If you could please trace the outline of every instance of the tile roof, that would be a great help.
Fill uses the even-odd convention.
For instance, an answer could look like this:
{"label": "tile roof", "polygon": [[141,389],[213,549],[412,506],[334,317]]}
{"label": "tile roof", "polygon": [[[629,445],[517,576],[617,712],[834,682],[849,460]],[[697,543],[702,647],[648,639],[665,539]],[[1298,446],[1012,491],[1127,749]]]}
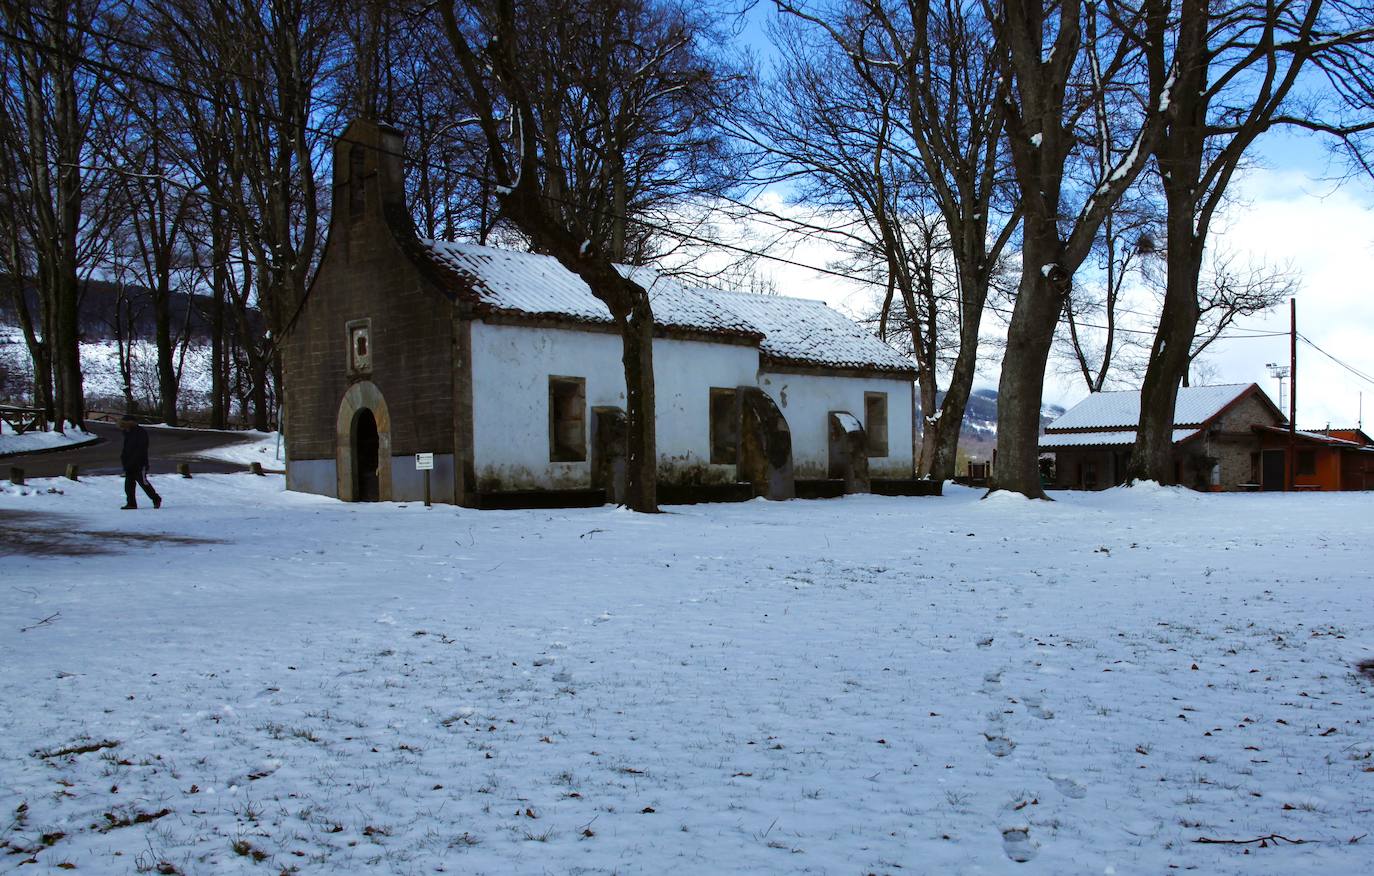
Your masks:
{"label": "tile roof", "polygon": [[[1140,390],[1093,393],[1047,426],[1047,433],[1065,430],[1096,429],[1133,429],[1139,424],[1140,410]],[[1220,411],[1255,385],[1250,383],[1210,386],[1180,387],[1176,401],[1174,426],[1200,426],[1216,416]]]}
{"label": "tile roof", "polygon": [[[612,318],[604,303],[595,297],[582,279],[548,256],[444,241],[420,240],[437,264],[460,276],[477,300],[477,304],[489,311],[522,313],[534,317],[552,317],[593,324],[611,324]],[[647,289],[656,325],[696,330],[710,333],[756,336],[759,332],[731,312],[677,281],[643,268],[620,267],[621,273],[634,279]]]}
{"label": "tile roof", "polygon": [[[1367,445],[1360,442],[1327,434],[1325,430],[1296,430],[1292,433],[1297,438],[1306,441],[1346,449],[1354,449],[1374,452],[1374,445]],[[1285,427],[1262,425],[1256,425],[1252,428],[1258,431],[1281,436],[1290,435],[1290,430]]]}
{"label": "tile roof", "polygon": [[[1039,449],[1048,450],[1075,447],[1104,446],[1132,446],[1136,442],[1137,430],[1123,430],[1121,431],[1086,432],[1060,434],[1045,434],[1039,440]],[[1174,429],[1171,440],[1175,445],[1200,434],[1201,430],[1194,428]]]}
{"label": "tile roof", "polygon": [[911,371],[915,368],[910,361],[847,317],[817,300],[783,296],[709,290],[705,292],[757,328],[765,336],[759,347],[765,358],[783,363],[846,368],[874,368],[897,371]]}
{"label": "tile roof", "polygon": [[[621,273],[647,288],[656,325],[757,340],[766,365],[770,363],[914,373],[911,362],[851,320],[821,302],[808,299],[730,292],[690,286],[650,268],[618,266]],[[593,324],[611,324],[609,311],[580,278],[549,256],[444,241],[420,240],[420,255],[458,280],[458,285],[474,298],[480,312],[513,313]]]}

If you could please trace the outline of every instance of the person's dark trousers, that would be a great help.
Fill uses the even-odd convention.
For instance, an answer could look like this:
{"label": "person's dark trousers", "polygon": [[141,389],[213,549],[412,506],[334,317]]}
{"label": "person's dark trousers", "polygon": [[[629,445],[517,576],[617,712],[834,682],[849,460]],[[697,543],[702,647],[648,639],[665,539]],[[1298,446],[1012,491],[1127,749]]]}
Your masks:
{"label": "person's dark trousers", "polygon": [[147,478],[146,470],[125,470],[125,479],[126,507],[132,508],[136,506],[135,485],[140,486],[151,500],[155,508],[159,507],[162,500]]}

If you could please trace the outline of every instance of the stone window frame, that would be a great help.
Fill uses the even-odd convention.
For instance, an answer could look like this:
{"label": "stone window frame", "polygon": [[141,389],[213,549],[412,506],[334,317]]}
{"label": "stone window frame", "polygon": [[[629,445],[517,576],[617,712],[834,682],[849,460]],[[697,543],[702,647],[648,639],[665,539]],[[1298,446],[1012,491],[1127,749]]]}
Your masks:
{"label": "stone window frame", "polygon": [[[864,427],[867,443],[867,457],[872,458],[884,458],[889,456],[888,403],[888,392],[865,391],[864,396]],[[875,403],[880,403],[881,408],[875,408]],[[880,414],[873,416],[880,409]]]}
{"label": "stone window frame", "polygon": [[[587,458],[587,420],[586,381],[585,377],[562,375],[548,375],[548,414],[549,462],[585,462]],[[569,416],[574,410],[578,416]]]}
{"label": "stone window frame", "polygon": [[734,465],[738,462],[739,429],[738,390],[734,387],[710,387],[708,409],[709,431],[709,462],[713,464]]}
{"label": "stone window frame", "polygon": [[[371,375],[373,368],[374,347],[371,343],[371,318],[366,318],[346,322],[347,364],[347,371],[350,376],[358,376]],[[360,355],[356,348],[356,331],[362,329],[362,338],[367,349]]]}

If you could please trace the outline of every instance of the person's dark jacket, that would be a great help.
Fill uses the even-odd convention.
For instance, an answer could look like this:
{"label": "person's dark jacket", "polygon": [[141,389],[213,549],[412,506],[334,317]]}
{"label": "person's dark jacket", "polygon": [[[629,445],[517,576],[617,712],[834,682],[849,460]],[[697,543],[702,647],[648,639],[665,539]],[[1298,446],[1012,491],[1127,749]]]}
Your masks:
{"label": "person's dark jacket", "polygon": [[124,441],[121,453],[121,462],[125,471],[141,471],[149,466],[149,438],[145,429],[135,423],[131,428],[124,433]]}

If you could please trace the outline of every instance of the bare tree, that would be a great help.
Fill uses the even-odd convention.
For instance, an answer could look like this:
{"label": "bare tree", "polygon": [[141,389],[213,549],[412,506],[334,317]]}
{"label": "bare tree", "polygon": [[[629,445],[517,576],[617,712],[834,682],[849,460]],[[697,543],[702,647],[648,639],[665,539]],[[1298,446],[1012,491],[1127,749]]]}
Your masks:
{"label": "bare tree", "polygon": [[527,236],[535,249],[548,254],[579,276],[607,307],[621,334],[627,397],[627,504],[637,511],[657,511],[653,359],[653,318],[646,290],[616,270],[616,263],[641,263],[653,253],[654,228],[634,221],[715,193],[728,181],[722,138],[712,124],[711,112],[722,105],[722,69],[705,52],[706,25],[702,11],[671,0],[540,0],[519,4],[509,0],[463,2],[437,4],[444,29],[463,76],[467,101],[483,140],[483,162],[495,181],[501,217]]}
{"label": "bare tree", "polygon": [[[935,283],[918,288],[898,212],[869,208],[887,261],[892,288],[900,292],[913,323],[924,326],[924,340],[916,346],[926,424],[922,455],[924,471],[941,480],[954,475],[958,439],[977,363],[980,331],[985,304],[1000,269],[1000,260],[1019,223],[1020,213],[1009,186],[1010,169],[1002,138],[1011,86],[1002,71],[998,37],[978,5],[960,0],[844,0],[825,7],[775,0],[781,10],[825,32],[839,51],[830,61],[831,72],[849,66],[863,96],[835,102],[856,114],[871,113],[881,120],[884,138],[868,171],[872,190],[908,188],[906,195],[921,206],[904,205],[905,216],[937,216],[948,241],[955,285],[935,303]],[[938,355],[926,355],[943,312],[952,314],[948,388],[936,411],[934,386]],[[913,305],[924,294],[931,311],[924,319]],[[872,206],[883,202],[869,194],[862,199]],[[823,154],[816,169],[825,173]]]}
{"label": "bare tree", "polygon": [[1235,256],[1230,254],[1212,254],[1210,272],[1205,274],[1198,290],[1199,317],[1188,360],[1188,367],[1182,379],[1182,386],[1189,386],[1192,373],[1200,357],[1233,326],[1236,319],[1261,314],[1272,310],[1296,294],[1299,286],[1298,275],[1290,268],[1278,268],[1263,264],[1237,265]]}
{"label": "bare tree", "polygon": [[[1193,359],[1201,311],[1199,283],[1211,222],[1250,147],[1264,132],[1282,124],[1348,137],[1374,128],[1374,105],[1367,100],[1374,83],[1370,46],[1374,39],[1374,14],[1366,2],[1339,0],[1181,0],[1174,43],[1179,72],[1167,95],[1167,133],[1153,145],[1167,207],[1166,239],[1167,279],[1163,308],[1142,388],[1140,421],[1130,466],[1130,477],[1167,483],[1173,480],[1172,428],[1177,391]],[[1353,104],[1359,116],[1352,120],[1340,116]],[[1327,94],[1302,87],[1309,77]]]}
{"label": "bare tree", "polygon": [[0,17],[5,33],[4,145],[8,153],[6,168],[15,173],[11,190],[21,198],[21,210],[32,222],[25,236],[35,272],[42,306],[42,342],[35,360],[35,372],[40,375],[50,366],[53,381],[52,412],[59,429],[83,426],[85,417],[78,311],[83,244],[97,232],[91,203],[101,175],[91,170],[93,141],[100,135],[95,113],[107,85],[92,59],[96,52],[91,25],[101,13],[99,0],[2,0]]}
{"label": "bare tree", "polygon": [[255,280],[249,289],[225,275],[215,278],[215,293],[227,295],[251,381],[253,427],[269,429],[282,378],[278,344],[304,296],[319,254],[324,210],[316,177],[328,139],[314,122],[338,72],[338,21],[332,0],[171,0],[152,8],[161,45],[174,60],[164,69],[164,87],[177,89],[197,121],[190,139],[198,155],[192,165],[215,208],[234,225],[233,246],[221,236],[210,245],[216,260],[235,252],[243,259],[233,268],[240,276]]}
{"label": "bare tree", "polygon": [[[108,102],[122,129],[112,137],[110,159],[119,165],[118,179],[114,184],[126,206],[124,228],[136,282],[148,290],[154,321],[154,341],[160,415],[167,424],[177,426],[180,377],[177,350],[184,347],[185,333],[172,325],[172,300],[189,260],[187,226],[193,210],[194,194],[187,182],[172,175],[180,173],[171,139],[173,131],[171,103],[162,91],[140,78],[124,84],[121,100]],[[122,63],[137,71],[137,62],[127,57]]]}
{"label": "bare tree", "polygon": [[[999,6],[984,2],[999,37],[1004,74],[1013,84],[1006,103],[1007,144],[1013,158],[1023,218],[1021,275],[1008,334],[999,390],[998,462],[992,487],[1044,499],[1038,463],[1038,445],[1044,377],[1055,330],[1077,271],[1091,252],[1105,218],[1144,167],[1161,130],[1160,101],[1174,75],[1166,63],[1167,0],[1141,0],[1139,7],[1113,0],[1098,5],[1072,0],[1008,0]],[[1091,156],[1092,138],[1081,129],[1093,121],[1090,111],[1104,90],[1112,97],[1110,121],[1123,133],[1110,142],[1122,144],[1104,161]]]}
{"label": "bare tree", "polygon": [[1099,392],[1111,383],[1127,378],[1138,379],[1144,368],[1142,347],[1147,330],[1131,326],[1133,313],[1126,305],[1129,291],[1142,287],[1156,254],[1155,243],[1159,221],[1149,200],[1141,195],[1131,199],[1130,192],[1103,222],[1099,239],[1088,264],[1093,268],[1085,282],[1075,283],[1066,299],[1057,341],[1061,354],[1090,392]]}
{"label": "bare tree", "polygon": [[419,236],[445,240],[470,239],[485,245],[496,221],[495,193],[485,169],[486,162],[479,131],[468,120],[468,108],[463,100],[462,72],[455,69],[443,35],[436,32],[436,17],[384,0],[346,0],[345,27],[348,57],[339,89],[348,112],[357,117],[385,120],[407,133],[405,172],[407,200]]}

